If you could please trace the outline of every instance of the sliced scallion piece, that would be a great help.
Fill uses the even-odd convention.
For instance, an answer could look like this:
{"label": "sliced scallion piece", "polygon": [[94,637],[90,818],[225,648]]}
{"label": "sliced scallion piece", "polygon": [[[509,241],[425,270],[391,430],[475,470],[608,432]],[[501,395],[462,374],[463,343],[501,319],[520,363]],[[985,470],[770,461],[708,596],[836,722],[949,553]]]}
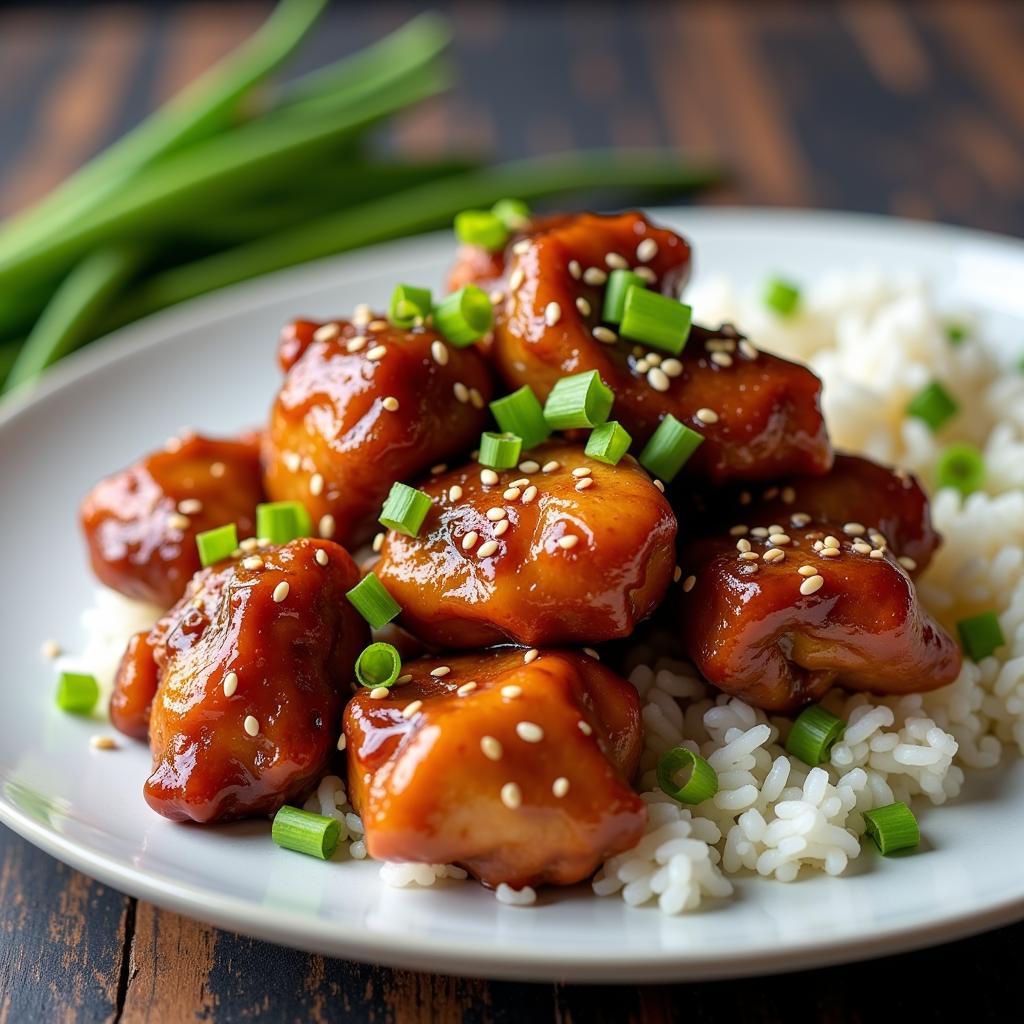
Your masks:
{"label": "sliced scallion piece", "polygon": [[614,269],[609,274],[605,290],[602,314],[602,320],[608,323],[619,324],[622,320],[627,290],[633,286],[642,289],[646,289],[646,282],[641,276],[627,269]]}
{"label": "sliced scallion piece", "polygon": [[311,519],[304,505],[296,501],[282,501],[256,505],[256,537],[268,539],[272,544],[285,544],[299,537],[308,536],[312,533]]}
{"label": "sliced scallion piece", "polygon": [[933,381],[910,400],[906,408],[906,413],[925,422],[933,431],[937,431],[956,414],[959,408],[958,403],[939,382]]}
{"label": "sliced scallion piece", "polygon": [[607,421],[614,399],[613,391],[601,380],[598,371],[593,370],[558,379],[551,391],[544,406],[544,418],[552,429],[563,430],[598,426]]}
{"label": "sliced scallion piece", "polygon": [[[712,797],[718,792],[719,784],[716,771],[705,759],[682,746],[671,749],[662,754],[657,763],[656,774],[659,787],[669,796],[682,803],[691,804],[698,804]],[[686,782],[681,783],[677,780],[678,774],[686,768],[690,769]]]}
{"label": "sliced scallion piece", "polygon": [[507,433],[484,432],[481,437],[478,460],[481,465],[496,470],[504,470],[516,466],[519,460],[522,448],[522,439],[516,435]]}
{"label": "sliced scallion piece", "polygon": [[196,541],[202,567],[206,567],[229,557],[238,547],[237,527],[233,522],[195,535]]}
{"label": "sliced scallion piece", "polygon": [[631,435],[616,421],[608,421],[594,429],[591,433],[585,447],[585,454],[589,457],[601,462],[611,465],[616,465],[627,452],[632,441]]}
{"label": "sliced scallion piece", "polygon": [[407,329],[422,321],[430,314],[432,307],[432,297],[429,289],[406,284],[398,284],[394,290],[390,301],[388,318],[396,327]]}
{"label": "sliced scallion piece", "polygon": [[519,230],[528,224],[530,214],[530,209],[527,203],[519,199],[511,198],[504,198],[499,200],[492,206],[491,211],[510,232]]}
{"label": "sliced scallion piece", "polygon": [[493,324],[493,307],[489,297],[480,287],[473,285],[467,285],[445,298],[434,310],[434,322],[439,332],[455,347],[466,347],[480,338],[490,330]]}
{"label": "sliced scallion piece", "polygon": [[961,323],[951,322],[946,325],[945,330],[946,336],[952,346],[959,346],[968,336],[969,332],[967,326]]}
{"label": "sliced scallion piece", "polygon": [[764,304],[781,316],[788,317],[794,314],[799,306],[801,297],[800,288],[793,283],[780,278],[774,278],[767,283],[763,295]]}
{"label": "sliced scallion piece", "polygon": [[401,608],[373,572],[369,572],[354,588],[346,593],[346,597],[374,630],[381,628],[400,614]]}
{"label": "sliced scallion piece", "polygon": [[920,843],[920,830],[915,815],[904,802],[896,802],[889,805],[863,812],[867,833],[874,841],[879,850],[884,856],[901,851],[916,848]]}
{"label": "sliced scallion piece", "polygon": [[507,227],[495,212],[471,209],[460,212],[454,217],[454,227],[457,238],[463,243],[481,247],[490,251],[501,250],[507,241],[508,233]]}
{"label": "sliced scallion piece", "polygon": [[625,291],[620,330],[622,336],[672,354],[678,356],[685,346],[690,333],[692,322],[692,308],[665,295],[631,284]]}
{"label": "sliced scallion piece", "polygon": [[90,674],[70,672],[62,672],[59,677],[56,695],[57,707],[66,712],[76,714],[88,714],[92,712],[99,697],[99,686],[95,677]]}
{"label": "sliced scallion piece", "polygon": [[999,620],[993,612],[986,612],[975,616],[963,619],[957,622],[957,629],[963,649],[972,660],[977,662],[991,655],[1006,642]]}
{"label": "sliced scallion piece", "polygon": [[671,481],[677,474],[704,440],[703,436],[682,423],[671,414],[667,414],[640,454],[639,461],[654,477],[664,481]]}
{"label": "sliced scallion piece", "polygon": [[937,461],[935,470],[936,482],[939,487],[953,487],[965,496],[978,490],[984,485],[986,472],[985,461],[978,449],[968,443],[957,443],[948,446],[940,455]]}
{"label": "sliced scallion piece", "polygon": [[815,767],[826,761],[833,745],[843,735],[845,723],[819,705],[810,705],[802,711],[795,721],[786,743],[786,751],[807,764]]}
{"label": "sliced scallion piece", "polygon": [[316,857],[323,860],[329,859],[336,849],[340,834],[340,821],[311,812],[286,805],[281,807],[274,817],[272,827],[272,838],[275,843],[283,848]]}
{"label": "sliced scallion piece", "polygon": [[388,528],[412,537],[416,537],[432,504],[430,496],[423,492],[400,482],[395,482],[384,504],[378,521]]}
{"label": "sliced scallion piece", "polygon": [[551,433],[551,429],[545,419],[543,407],[533,391],[528,385],[524,385],[515,392],[490,402],[490,408],[501,431],[521,437],[523,449],[529,449],[547,440]]}
{"label": "sliced scallion piece", "polygon": [[401,673],[402,661],[398,650],[391,644],[380,642],[369,644],[361,653],[355,662],[355,674],[358,682],[366,688],[389,687],[395,683]]}

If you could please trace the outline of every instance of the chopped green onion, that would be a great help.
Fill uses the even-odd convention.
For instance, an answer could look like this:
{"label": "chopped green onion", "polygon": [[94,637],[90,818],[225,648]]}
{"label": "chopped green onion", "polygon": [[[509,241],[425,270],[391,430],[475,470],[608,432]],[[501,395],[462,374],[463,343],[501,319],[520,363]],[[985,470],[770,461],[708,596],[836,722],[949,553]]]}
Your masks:
{"label": "chopped green onion", "polygon": [[643,449],[639,458],[640,463],[656,478],[667,482],[673,479],[704,440],[703,436],[682,423],[671,414],[667,414]]}
{"label": "chopped green onion", "polygon": [[530,208],[524,201],[513,198],[504,198],[499,200],[492,206],[491,211],[504,225],[510,232],[519,230],[526,226],[530,217]]}
{"label": "chopped green onion", "polygon": [[961,344],[968,336],[968,329],[966,325],[959,323],[951,322],[946,325],[945,331],[947,338],[952,345],[957,346]]}
{"label": "chopped green onion", "polygon": [[233,522],[195,535],[196,541],[202,567],[206,567],[229,557],[238,547],[237,527]]}
{"label": "chopped green onion", "polygon": [[987,612],[958,621],[957,628],[962,648],[974,662],[978,662],[994,653],[996,649],[1004,645],[1006,641],[998,619],[994,612]]}
{"label": "chopped green onion", "polygon": [[923,421],[934,431],[939,430],[959,409],[958,404],[938,381],[934,381],[913,397],[906,407],[906,413]]}
{"label": "chopped green onion", "polygon": [[283,848],[316,857],[323,860],[329,859],[335,851],[339,839],[341,821],[287,805],[283,805],[275,815],[272,826],[272,838],[275,843]]}
{"label": "chopped green onion", "polygon": [[516,391],[490,403],[490,408],[499,426],[503,432],[516,435],[522,439],[523,449],[530,449],[547,440],[552,432],[544,417],[544,410],[532,389],[525,385]]}
{"label": "chopped green onion", "polygon": [[504,433],[484,432],[481,437],[478,460],[481,465],[497,470],[502,470],[512,468],[518,463],[522,448],[522,439],[514,434]]}
{"label": "chopped green onion", "polygon": [[841,736],[845,729],[845,723],[819,705],[810,705],[802,711],[795,721],[786,743],[786,751],[808,765],[815,766],[821,764],[828,758],[832,746]]}
{"label": "chopped green onion", "polygon": [[493,324],[493,307],[489,297],[479,286],[467,285],[444,299],[434,310],[434,321],[437,328],[451,344],[457,347],[465,347],[473,343],[489,331]]}
{"label": "chopped green onion", "polygon": [[430,314],[432,307],[432,297],[429,289],[405,284],[400,284],[394,289],[390,303],[388,319],[397,327],[408,329],[424,319]]}
{"label": "chopped green onion", "polygon": [[[662,754],[657,763],[656,774],[659,787],[669,796],[682,803],[698,804],[712,797],[718,792],[719,784],[716,771],[704,758],[684,747],[675,747]],[[677,773],[687,768],[691,769],[687,781],[681,785],[676,780]]]}
{"label": "chopped green onion", "polygon": [[259,504],[256,509],[256,537],[267,539],[274,544],[285,544],[297,538],[312,535],[312,526],[310,516],[304,505],[297,501],[282,501]]}
{"label": "chopped green onion", "polygon": [[884,856],[901,851],[916,848],[920,842],[920,832],[917,820],[910,808],[904,802],[896,802],[889,805],[863,812],[867,833],[874,841],[879,850]]}
{"label": "chopped green onion", "polygon": [[585,454],[589,457],[601,462],[611,465],[616,465],[627,452],[632,441],[631,435],[616,421],[609,421],[595,428],[590,434],[585,449]]}
{"label": "chopped green onion", "polygon": [[769,281],[763,295],[764,304],[781,316],[786,317],[793,315],[799,306],[801,295],[799,287],[785,280],[777,278]]}
{"label": "chopped green onion", "polygon": [[402,663],[398,650],[392,644],[377,642],[366,647],[357,658],[355,665],[355,673],[357,680],[362,686],[372,689],[378,687],[390,687],[396,682],[401,671]]}
{"label": "chopped green onion", "polygon": [[493,251],[500,250],[504,246],[508,236],[508,230],[501,218],[492,211],[474,210],[466,210],[457,214],[454,219],[455,232],[459,240],[466,244],[477,246]]}
{"label": "chopped green onion", "polygon": [[985,462],[981,453],[972,445],[965,443],[957,443],[949,446],[941,453],[936,463],[936,482],[939,487],[951,487],[966,495],[978,490],[984,485],[986,472]]}
{"label": "chopped green onion", "polygon": [[88,714],[92,712],[99,697],[99,685],[94,676],[89,674],[69,672],[62,672],[59,678],[56,695],[57,706],[64,711],[76,714]]}
{"label": "chopped green onion", "polygon": [[615,398],[613,392],[601,379],[598,371],[594,370],[558,379],[548,397],[544,409],[544,418],[552,429],[561,430],[594,427],[606,422]]}
{"label": "chopped green onion", "polygon": [[346,597],[373,629],[380,629],[399,615],[401,611],[401,607],[388,592],[375,574],[370,572],[352,589],[346,593]]}
{"label": "chopped green onion", "polygon": [[692,325],[692,311],[691,307],[659,293],[630,284],[625,293],[620,329],[623,336],[677,356],[686,345]]}
{"label": "chopped green onion", "polygon": [[430,496],[423,492],[400,482],[394,482],[379,517],[379,522],[388,528],[411,537],[416,537],[432,504]]}
{"label": "chopped green onion", "polygon": [[641,276],[627,269],[615,269],[609,274],[606,286],[602,314],[602,320],[608,323],[618,324],[622,321],[627,290],[632,286],[642,289],[646,289],[646,282]]}

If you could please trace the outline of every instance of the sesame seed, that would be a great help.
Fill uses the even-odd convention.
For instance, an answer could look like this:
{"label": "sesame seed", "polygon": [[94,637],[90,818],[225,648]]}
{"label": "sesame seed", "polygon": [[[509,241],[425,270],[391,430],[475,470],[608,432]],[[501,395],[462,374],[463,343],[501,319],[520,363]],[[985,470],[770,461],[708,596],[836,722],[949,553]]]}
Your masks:
{"label": "sesame seed", "polygon": [[375,553],[379,553],[381,551],[385,538],[385,532],[379,532],[374,537],[372,544],[372,549]]}
{"label": "sesame seed", "polygon": [[223,692],[225,697],[229,697],[233,696],[237,689],[239,680],[236,672],[230,671],[225,676],[223,680]]}
{"label": "sesame seed", "polygon": [[325,482],[322,474],[318,473],[314,473],[310,479],[309,488],[311,495],[318,496],[323,492]]}
{"label": "sesame seed", "polygon": [[809,577],[817,574],[817,569],[814,565],[806,564],[799,567],[798,572],[801,576]]}
{"label": "sesame seed", "polygon": [[544,317],[545,321],[548,326],[553,326],[557,324],[561,318],[562,311],[559,302],[553,301],[548,303],[545,308]]}
{"label": "sesame seed", "polygon": [[841,556],[841,550],[836,547],[824,547],[820,552],[821,556],[827,558],[833,558]]}
{"label": "sesame seed", "polygon": [[877,532],[872,532],[870,535],[871,542],[877,547],[884,548],[887,544],[886,538],[881,534]]}
{"label": "sesame seed", "polygon": [[326,566],[329,562],[329,557],[327,551],[321,548],[316,550],[315,559],[320,566]]}
{"label": "sesame seed", "polygon": [[683,591],[688,593],[692,590],[696,583],[696,575],[689,575],[683,582],[682,587]]}
{"label": "sesame seed", "polygon": [[660,366],[662,362],[662,358],[657,352],[648,352],[644,357],[650,366]]}
{"label": "sesame seed", "polygon": [[437,667],[430,672],[430,675],[436,678],[441,678],[450,674],[451,670],[450,666],[444,665]]}
{"label": "sesame seed", "polygon": [[738,348],[742,355],[748,359],[753,360],[757,359],[759,354],[755,346],[748,340],[744,338],[739,341]]}
{"label": "sesame seed", "polygon": [[813,545],[814,550],[819,551],[823,550],[824,546],[823,542],[819,540],[816,540]]}
{"label": "sesame seed", "polygon": [[750,535],[760,539],[766,539],[769,535],[769,530],[764,527],[755,527],[750,530]]}
{"label": "sesame seed", "polygon": [[542,470],[545,473],[549,473],[555,471],[560,467],[560,463],[556,460],[552,460],[547,462],[543,465]]}
{"label": "sesame seed", "polygon": [[739,498],[740,504],[745,506],[750,504],[752,500],[752,496],[749,491],[743,490],[745,491],[741,491]]}
{"label": "sesame seed", "polygon": [[524,655],[524,663],[529,664],[536,660],[540,652],[536,649],[529,649]]}
{"label": "sesame seed", "polygon": [[168,526],[172,529],[182,531],[187,530],[191,524],[188,517],[176,512],[170,515],[167,520]]}
{"label": "sesame seed", "polygon": [[107,751],[118,749],[118,745],[114,739],[108,736],[100,735],[95,735],[90,738],[90,745],[93,749]]}
{"label": "sesame seed", "polygon": [[536,498],[538,491],[537,487],[534,485],[530,485],[524,491],[521,500],[522,504],[529,504]]}
{"label": "sesame seed", "polygon": [[793,526],[797,528],[802,528],[810,523],[812,517],[805,513],[795,513],[790,517],[790,521]]}
{"label": "sesame seed", "polygon": [[301,456],[296,452],[288,452],[283,456],[283,460],[286,467],[290,472],[296,472],[300,469],[301,463]]}
{"label": "sesame seed", "polygon": [[226,471],[226,465],[222,462],[218,461],[211,464],[210,469],[210,473],[212,477],[217,478],[223,477]]}
{"label": "sesame seed", "polygon": [[598,652],[593,648],[589,647],[583,647],[583,653],[595,660],[600,660],[600,656]]}
{"label": "sesame seed", "polygon": [[326,342],[338,337],[341,331],[340,325],[335,322],[322,325],[313,332],[313,340],[319,342]]}
{"label": "sesame seed", "polygon": [[476,681],[470,681],[457,688],[456,692],[459,696],[463,696],[467,695],[477,688],[477,684]]}
{"label": "sesame seed", "polygon": [[579,280],[582,275],[582,271],[581,266],[577,260],[574,259],[569,261],[568,266],[569,273],[575,280]]}
{"label": "sesame seed", "polygon": [[510,276],[508,288],[510,293],[518,290],[525,278],[525,270],[521,267],[516,267]]}
{"label": "sesame seed", "polygon": [[519,464],[518,468],[520,472],[528,474],[536,473],[540,468],[539,464],[533,460],[525,460]]}
{"label": "sesame seed", "polygon": [[592,311],[590,303],[586,298],[580,296],[575,299],[576,308],[582,316],[589,316]]}
{"label": "sesame seed", "polygon": [[633,268],[633,273],[634,273],[648,284],[652,284],[657,280],[657,276],[651,267],[643,266],[638,266]]}
{"label": "sesame seed", "polygon": [[575,486],[575,490],[581,492],[593,486],[595,481],[591,477],[586,477],[578,480]]}
{"label": "sesame seed", "polygon": [[786,556],[784,551],[780,548],[772,548],[765,551],[762,556],[763,561],[770,564],[784,560]]}
{"label": "sesame seed", "polygon": [[470,403],[477,409],[483,409],[485,402],[483,397],[480,391],[472,386],[469,390]]}
{"label": "sesame seed", "polygon": [[866,528],[862,524],[855,522],[849,522],[844,524],[843,529],[844,533],[851,536],[861,536],[866,532]]}
{"label": "sesame seed", "polygon": [[591,333],[594,338],[601,343],[610,344],[615,343],[618,339],[616,332],[602,325],[598,325],[593,328]]}
{"label": "sesame seed", "polygon": [[498,475],[494,470],[487,468],[482,470],[480,475],[481,481],[485,486],[492,486],[498,483]]}
{"label": "sesame seed", "polygon": [[501,507],[496,506],[488,509],[485,514],[488,520],[492,522],[496,522],[503,519],[508,515],[505,509]]}
{"label": "sesame seed", "polygon": [[673,582],[678,583],[682,576],[682,570],[680,566],[676,565],[673,571]]}
{"label": "sesame seed", "polygon": [[287,581],[281,581],[275,588],[272,594],[273,601],[276,603],[282,603],[287,597],[291,588]]}
{"label": "sesame seed", "polygon": [[650,368],[650,362],[645,358],[641,358],[635,363],[634,368],[637,373],[645,375]]}
{"label": "sesame seed", "polygon": [[698,420],[705,424],[713,424],[717,423],[719,419],[718,414],[713,410],[707,407],[698,409],[695,415]]}
{"label": "sesame seed", "polygon": [[503,686],[500,691],[501,696],[511,700],[519,697],[522,695],[522,688],[515,684],[508,684],[510,685]]}
{"label": "sesame seed", "polygon": [[383,408],[387,411],[392,412],[398,411],[400,404],[398,399],[393,396],[388,396],[383,399],[382,404]]}
{"label": "sesame seed", "polygon": [[662,493],[666,492],[665,491],[665,486],[663,482],[659,479],[653,479],[652,482],[655,488]]}
{"label": "sesame seed", "polygon": [[642,263],[648,263],[658,254],[658,242],[653,238],[649,237],[642,240],[638,245],[636,251],[636,259]]}
{"label": "sesame seed", "polygon": [[262,569],[264,566],[264,562],[261,556],[255,555],[246,557],[242,560],[241,564],[244,569],[252,571]]}
{"label": "sesame seed", "polygon": [[402,685],[407,683],[411,681],[413,677],[411,673],[406,673],[399,676],[396,680],[394,685]]}
{"label": "sesame seed", "polygon": [[247,715],[243,723],[244,730],[249,736],[254,737],[259,733],[260,729],[259,721],[252,715]]}
{"label": "sesame seed", "polygon": [[744,538],[742,538],[737,541],[736,546],[737,551],[742,553],[751,551],[752,547],[750,541]]}
{"label": "sesame seed", "polygon": [[543,729],[535,723],[526,721],[522,721],[516,724],[516,733],[524,742],[535,743],[542,741],[544,737]]}
{"label": "sesame seed", "polygon": [[339,736],[336,746],[338,751],[345,751],[347,744],[347,740],[345,734],[341,733]]}
{"label": "sesame seed", "polygon": [[732,356],[724,352],[713,352],[710,357],[710,361],[716,365],[725,368],[731,367],[733,364]]}
{"label": "sesame seed", "polygon": [[590,736],[593,731],[592,727],[587,722],[583,720],[578,720],[578,727],[582,734],[586,736]]}
{"label": "sesame seed", "polygon": [[346,349],[348,353],[357,353],[366,347],[369,339],[364,335],[356,335],[346,343]]}
{"label": "sesame seed", "polygon": [[807,596],[814,594],[823,587],[825,580],[821,575],[815,574],[804,579],[801,584],[799,590],[802,595]]}
{"label": "sesame seed", "polygon": [[480,741],[480,746],[483,753],[489,760],[496,761],[500,760],[503,755],[503,748],[501,742],[494,737],[489,735],[484,735]]}
{"label": "sesame seed", "polygon": [[730,536],[742,536],[747,533],[749,528],[746,524],[737,524],[730,528],[729,532]]}
{"label": "sesame seed", "polygon": [[330,514],[326,514],[320,518],[318,525],[318,531],[321,538],[332,538],[335,532],[336,524],[334,516]]}
{"label": "sesame seed", "polygon": [[520,497],[522,492],[520,488],[516,486],[511,486],[503,492],[503,499],[509,501],[515,501]]}
{"label": "sesame seed", "polygon": [[659,392],[666,392],[670,386],[670,379],[661,367],[652,367],[647,373],[646,379],[649,386],[653,389]]}
{"label": "sesame seed", "polygon": [[552,793],[557,798],[563,798],[568,793],[570,786],[569,780],[565,777],[557,777],[552,784]]}
{"label": "sesame seed", "polygon": [[385,699],[389,694],[389,689],[384,686],[379,686],[370,690],[369,695],[370,699],[378,700]]}
{"label": "sesame seed", "polygon": [[367,327],[369,331],[376,333],[384,331],[388,326],[388,321],[381,319],[375,319],[370,321]]}
{"label": "sesame seed", "polygon": [[522,800],[521,790],[517,784],[513,782],[509,782],[502,786],[501,793],[501,799],[503,804],[510,809],[517,809],[521,806]]}
{"label": "sesame seed", "polygon": [[40,650],[43,657],[48,660],[52,660],[58,657],[61,653],[61,645],[56,641],[51,639],[43,642]]}
{"label": "sesame seed", "polygon": [[595,286],[601,286],[605,284],[607,280],[607,273],[599,267],[589,267],[583,273],[583,281],[587,284]]}
{"label": "sesame seed", "polygon": [[404,707],[401,713],[404,719],[409,719],[423,708],[423,700],[414,700]]}
{"label": "sesame seed", "polygon": [[885,557],[885,552],[881,549],[875,549],[871,551],[869,557],[876,559],[880,559]]}
{"label": "sesame seed", "polygon": [[870,555],[872,549],[869,544],[861,540],[855,540],[852,545],[852,549],[857,553],[863,555]]}
{"label": "sesame seed", "polygon": [[239,546],[243,552],[251,553],[257,549],[259,545],[257,538],[247,538],[241,542]]}
{"label": "sesame seed", "polygon": [[496,305],[501,303],[505,297],[505,293],[499,289],[494,289],[489,294],[489,298],[492,304]]}
{"label": "sesame seed", "polygon": [[568,535],[560,538],[557,542],[558,546],[564,550],[569,550],[575,547],[579,543],[579,538],[574,535]]}
{"label": "sesame seed", "polygon": [[897,560],[902,567],[909,571],[913,571],[917,568],[917,564],[915,560],[908,556],[900,556]]}
{"label": "sesame seed", "polygon": [[365,324],[371,319],[372,315],[369,305],[365,303],[356,304],[353,314],[353,322]]}
{"label": "sesame seed", "polygon": [[627,269],[629,265],[628,261],[618,253],[610,252],[605,255],[605,262],[608,267],[614,269]]}
{"label": "sesame seed", "polygon": [[470,530],[463,538],[461,544],[463,550],[471,550],[479,538],[477,531]]}
{"label": "sesame seed", "polygon": [[366,353],[366,358],[371,361],[380,361],[386,354],[386,348],[382,345],[376,345]]}
{"label": "sesame seed", "polygon": [[577,478],[589,476],[592,474],[592,470],[588,467],[577,467],[572,470],[572,475]]}
{"label": "sesame seed", "polygon": [[839,541],[835,536],[829,535],[824,538],[824,543],[825,547],[839,547]]}
{"label": "sesame seed", "polygon": [[738,557],[744,561],[756,561],[759,559],[759,555],[755,552],[751,551],[740,552]]}
{"label": "sesame seed", "polygon": [[441,340],[434,340],[431,344],[430,350],[432,358],[438,365],[443,366],[447,365],[449,361],[449,352],[447,347]]}
{"label": "sesame seed", "polygon": [[188,498],[178,503],[178,511],[185,515],[193,515],[202,512],[203,505],[201,501],[195,498]]}
{"label": "sesame seed", "polygon": [[488,540],[481,545],[477,551],[478,558],[482,559],[493,555],[497,550],[499,546],[497,540]]}
{"label": "sesame seed", "polygon": [[493,529],[493,537],[502,537],[511,525],[507,518],[496,523]]}
{"label": "sesame seed", "polygon": [[768,538],[769,542],[775,545],[783,546],[788,544],[791,542],[791,538],[787,534],[780,532],[772,532]]}

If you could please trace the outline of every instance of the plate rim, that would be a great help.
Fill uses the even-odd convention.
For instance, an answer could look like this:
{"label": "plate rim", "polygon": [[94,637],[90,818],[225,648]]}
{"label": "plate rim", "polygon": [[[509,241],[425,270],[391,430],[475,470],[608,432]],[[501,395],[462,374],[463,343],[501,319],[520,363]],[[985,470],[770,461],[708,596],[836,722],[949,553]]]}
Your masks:
{"label": "plate rim", "polygon": [[[535,954],[523,950],[493,955],[471,940],[410,936],[402,947],[393,946],[393,939],[348,921],[341,929],[334,920],[309,918],[279,907],[269,919],[263,907],[133,866],[33,820],[0,792],[0,821],[35,846],[117,890],[224,928],[308,951],[396,967],[461,975],[530,980],[566,980],[614,983],[727,978],[792,971],[883,956],[945,942],[1024,919],[1024,894],[997,899],[941,918],[882,928],[869,936],[837,936],[824,943],[802,940],[779,949],[705,954],[667,953],[653,960],[650,953],[632,955],[627,945],[613,956],[563,949],[553,964],[546,948]],[[212,292],[127,326],[63,360],[37,386],[12,393],[0,402],[0,431],[33,407],[119,362],[123,357],[166,343],[173,334],[227,320],[251,307],[319,292],[341,274],[354,284],[362,277],[379,278],[379,270],[360,275],[360,260],[392,251],[406,261],[431,258],[451,233],[443,231],[383,243],[283,270]],[[959,226],[858,212],[762,207],[680,207],[649,208],[653,217],[715,224],[719,227],[756,221],[761,225],[797,221],[811,229],[862,230],[878,229],[919,242],[951,238],[1024,252],[1024,240]]]}

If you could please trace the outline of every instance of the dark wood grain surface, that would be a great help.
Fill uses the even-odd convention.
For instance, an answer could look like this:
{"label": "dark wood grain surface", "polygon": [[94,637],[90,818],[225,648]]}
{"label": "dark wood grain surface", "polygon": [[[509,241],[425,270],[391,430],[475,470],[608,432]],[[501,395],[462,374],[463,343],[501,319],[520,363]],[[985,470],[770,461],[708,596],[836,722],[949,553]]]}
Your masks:
{"label": "dark wood grain surface", "polygon": [[[1024,4],[1015,0],[948,0],[905,4],[859,0],[843,3],[730,2],[597,4],[463,2],[446,6],[455,17],[458,89],[400,120],[387,143],[402,153],[472,152],[510,157],[574,146],[667,144],[725,159],[734,178],[708,202],[825,206],[937,219],[1024,235]],[[1020,1020],[1018,951],[1024,942],[1024,925],[900,958],[782,977],[686,986],[600,987],[499,983],[406,973],[311,956],[220,931],[121,895],[75,872],[0,828],[0,1022],[71,1021],[648,1021],[856,1022],[894,1019],[949,1020],[958,994],[969,986],[974,1020]],[[0,6],[0,211],[11,211],[40,194],[249,33],[267,10],[263,4],[35,5]],[[296,68],[310,67],[363,44],[413,13],[415,4],[338,4]]]}

